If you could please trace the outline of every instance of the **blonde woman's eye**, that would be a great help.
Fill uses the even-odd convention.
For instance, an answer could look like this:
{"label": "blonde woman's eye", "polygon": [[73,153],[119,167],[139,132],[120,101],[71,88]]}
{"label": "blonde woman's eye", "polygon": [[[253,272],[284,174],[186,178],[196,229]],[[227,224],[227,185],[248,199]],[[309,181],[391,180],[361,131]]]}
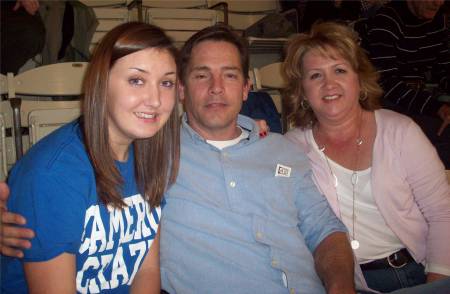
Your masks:
{"label": "blonde woman's eye", "polygon": [[339,68],[335,70],[337,71],[335,72],[340,73],[346,73],[347,71],[345,69]]}
{"label": "blonde woman's eye", "polygon": [[315,73],[310,75],[310,79],[314,80],[315,79],[319,78],[320,76],[320,74],[319,73]]}

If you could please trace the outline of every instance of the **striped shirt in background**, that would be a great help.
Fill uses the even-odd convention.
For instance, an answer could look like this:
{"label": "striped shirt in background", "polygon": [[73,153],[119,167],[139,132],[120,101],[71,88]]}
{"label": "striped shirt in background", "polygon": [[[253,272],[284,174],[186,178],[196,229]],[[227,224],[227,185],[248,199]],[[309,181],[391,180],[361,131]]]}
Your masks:
{"label": "striped shirt in background", "polygon": [[435,115],[441,104],[435,98],[431,92],[416,86],[424,82],[441,84],[450,77],[450,57],[448,43],[448,31],[443,14],[439,11],[433,20],[420,20],[411,13],[405,1],[392,1],[378,11],[375,17],[369,21],[367,34],[365,42],[370,58],[381,74],[381,83],[385,92],[383,104],[388,107],[407,114],[430,114]]}

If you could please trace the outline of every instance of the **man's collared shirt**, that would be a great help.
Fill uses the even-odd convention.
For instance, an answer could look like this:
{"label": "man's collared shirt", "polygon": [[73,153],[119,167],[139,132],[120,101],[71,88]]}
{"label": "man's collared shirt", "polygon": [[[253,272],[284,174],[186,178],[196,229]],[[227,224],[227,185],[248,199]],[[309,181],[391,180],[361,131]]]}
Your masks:
{"label": "man's collared shirt", "polygon": [[181,134],[181,158],[179,175],[176,182],[166,194],[166,201],[161,222],[161,268],[162,288],[172,294],[177,293],[326,293],[315,271],[312,253],[321,241],[332,232],[347,231],[331,210],[326,200],[317,190],[311,179],[311,173],[307,157],[281,135],[272,134],[260,140],[254,120],[239,115],[238,125],[249,132],[249,137],[232,146],[220,150],[209,144],[188,125],[184,115]]}

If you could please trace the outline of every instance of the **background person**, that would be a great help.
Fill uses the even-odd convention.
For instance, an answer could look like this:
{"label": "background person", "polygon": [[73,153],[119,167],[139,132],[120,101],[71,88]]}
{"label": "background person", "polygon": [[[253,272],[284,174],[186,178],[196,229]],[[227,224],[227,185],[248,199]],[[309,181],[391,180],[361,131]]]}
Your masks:
{"label": "background person", "polygon": [[[446,128],[438,135],[441,126],[450,123],[450,107],[447,102],[443,101],[444,97],[450,95],[450,60],[448,27],[441,7],[444,2],[443,0],[429,0],[423,1],[408,0],[404,1],[392,1],[380,9],[373,19],[368,20],[367,33],[362,36],[362,44],[369,53],[369,57],[381,76],[380,82],[384,90],[384,95],[382,101],[383,107],[405,114],[413,118],[420,126],[436,148],[440,157],[447,169],[450,169],[450,128]],[[435,85],[431,88],[426,86],[431,84]]]}
{"label": "background person", "polygon": [[322,23],[314,26],[309,34],[299,35],[290,41],[284,66],[288,83],[286,104],[288,119],[296,128],[287,133],[287,137],[306,153],[312,165],[315,183],[324,194],[336,214],[348,228],[353,250],[369,287],[378,291],[387,292],[443,278],[450,275],[450,258],[448,251],[450,244],[450,190],[442,163],[433,147],[416,124],[406,116],[387,110],[379,110],[378,99],[382,92],[377,82],[378,76],[365,54],[357,44],[357,35],[347,27],[336,23]]}
{"label": "background person", "polygon": [[151,25],[139,23],[127,23],[117,27],[106,34],[95,51],[85,77],[82,118],[60,128],[34,145],[13,168],[7,180],[12,193],[7,208],[26,217],[28,221],[25,226],[35,232],[37,236],[31,240],[31,247],[25,251],[23,260],[8,258],[2,259],[2,293],[50,293],[99,292],[107,289],[117,293],[160,293],[159,238],[160,205],[165,188],[175,180],[178,164],[179,140],[178,115],[176,110],[172,113],[176,100],[176,49],[162,30]]}
{"label": "background person", "polygon": [[9,72],[17,74],[19,70],[26,62],[26,61],[42,51],[45,41],[45,28],[39,13],[39,0],[18,0],[16,1],[0,1],[0,22],[1,28],[0,33],[1,39],[0,58],[0,73],[5,75]]}

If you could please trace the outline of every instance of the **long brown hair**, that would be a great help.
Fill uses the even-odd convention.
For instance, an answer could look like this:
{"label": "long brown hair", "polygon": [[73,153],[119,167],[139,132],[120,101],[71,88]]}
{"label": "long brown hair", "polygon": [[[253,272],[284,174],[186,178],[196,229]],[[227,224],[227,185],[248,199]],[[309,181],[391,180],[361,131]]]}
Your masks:
{"label": "long brown hair", "polygon": [[[95,172],[98,197],[106,205],[111,205],[115,207],[125,207],[120,190],[124,183],[119,171],[116,166],[113,152],[109,143],[107,103],[107,91],[110,70],[117,60],[125,56],[147,48],[157,48],[169,52],[176,61],[177,52],[171,40],[160,28],[147,24],[135,22],[131,22],[117,26],[105,35],[94,51],[84,82],[83,121],[84,142]],[[152,138],[140,139],[133,141],[136,180],[139,191],[152,207],[159,206],[164,193],[168,186],[175,182],[179,164],[179,117],[176,100],[175,106],[166,124]]]}
{"label": "long brown hair", "polygon": [[283,106],[285,110],[288,121],[292,126],[304,127],[311,126],[315,123],[317,119],[312,109],[307,107],[302,107],[302,104],[305,99],[303,95],[302,83],[303,59],[307,52],[311,50],[318,50],[320,54],[333,58],[329,49],[333,49],[350,64],[359,77],[361,89],[361,95],[360,104],[363,109],[371,111],[379,108],[379,99],[382,94],[382,90],[378,83],[379,75],[371,63],[363,49],[358,45],[358,35],[350,27],[333,22],[314,23],[309,34],[300,34],[292,38],[287,45],[287,51],[286,58],[283,64],[284,73],[287,81],[287,86],[283,94]]}

